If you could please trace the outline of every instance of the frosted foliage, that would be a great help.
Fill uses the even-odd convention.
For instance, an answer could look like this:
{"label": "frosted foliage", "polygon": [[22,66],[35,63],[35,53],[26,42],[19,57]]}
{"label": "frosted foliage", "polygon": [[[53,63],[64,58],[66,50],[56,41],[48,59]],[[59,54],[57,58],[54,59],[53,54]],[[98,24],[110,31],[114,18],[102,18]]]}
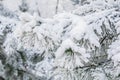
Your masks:
{"label": "frosted foliage", "polygon": [[[40,29],[37,27],[35,27],[37,24],[35,16],[31,16],[30,14],[26,13],[25,13],[21,16],[20,17],[21,21],[18,25],[18,26],[13,33],[14,33],[15,36],[18,40],[19,41],[21,42],[20,45],[17,46],[19,46],[18,48],[21,48],[24,47],[24,49],[31,49],[33,47],[37,49],[41,47],[42,48],[44,48],[46,43],[44,40],[41,39],[45,36],[41,34],[45,32],[40,28]],[[40,30],[40,34],[39,31],[37,34],[36,30],[37,31],[38,28]],[[23,46],[20,47],[20,46],[21,45],[25,45]],[[41,44],[39,47],[38,44]]]}
{"label": "frosted foliage", "polygon": [[[68,69],[72,69],[76,67],[83,66],[84,66],[83,62],[87,63],[88,61],[87,57],[88,59],[90,56],[88,53],[87,55],[84,48],[81,48],[76,45],[75,46],[75,42],[74,44],[70,39],[66,39],[68,40],[63,41],[60,47],[56,52],[55,55],[56,53],[56,58],[58,59],[56,63],[56,64],[60,66],[61,67],[67,68]],[[57,64],[58,62],[59,64]]]}
{"label": "frosted foliage", "polygon": [[[6,80],[120,80],[120,40],[120,12],[119,7],[120,0],[50,0],[52,1],[44,0],[22,0],[18,1],[2,0],[0,2],[0,80],[3,78]],[[52,17],[50,18],[44,18],[46,17]]]}
{"label": "frosted foliage", "polygon": [[103,11],[107,9],[107,10],[112,9],[118,7],[119,7],[119,5],[120,1],[118,0],[113,1],[115,0],[86,0],[86,3],[89,3],[89,6],[88,4],[84,4],[84,5],[79,7],[72,12],[79,15],[84,15],[88,14],[97,13]]}
{"label": "frosted foliage", "polygon": [[116,40],[116,41],[111,44],[113,45],[110,45],[110,49],[108,51],[109,55],[108,58],[110,58],[114,61],[114,65],[117,66],[119,64],[120,60],[119,56],[120,58],[119,47],[120,49],[119,44],[119,40]]}
{"label": "frosted foliage", "polygon": [[94,71],[96,72],[92,72],[92,77],[94,77],[94,79],[92,80],[107,80],[107,78],[102,69],[103,68],[99,68]]}
{"label": "frosted foliage", "polygon": [[[89,62],[90,55],[87,53],[86,52],[85,48],[77,45],[74,41],[74,40],[78,40],[82,39],[77,37],[79,36],[74,36],[75,28],[78,28],[78,33],[77,31],[75,34],[78,35],[82,35],[79,37],[82,37],[86,30],[81,28],[83,27],[86,28],[87,26],[83,20],[81,16],[81,20],[79,19],[77,23],[76,20],[79,16],[76,16],[72,14],[68,14],[70,15],[65,17],[66,13],[65,13],[60,16],[59,15],[55,16],[53,20],[49,19],[44,19],[38,18],[36,14],[33,15],[33,16],[27,13],[23,13],[25,14],[21,14],[20,19],[21,20],[16,27],[12,33],[7,35],[6,38],[7,38],[4,44],[6,53],[9,56],[13,57],[13,59],[7,58],[11,60],[8,61],[9,65],[13,65],[10,63],[14,62],[13,67],[27,72],[35,75],[39,77],[46,78],[46,75],[50,76],[49,72],[53,67],[54,66],[63,67],[63,68],[71,70],[77,67],[83,67],[84,65],[85,64]],[[55,55],[56,58],[55,61],[50,59],[52,55]],[[31,66],[37,62],[35,61],[39,62],[34,66],[36,68],[32,70],[29,70],[33,68]],[[12,60],[16,59],[19,58],[19,61],[14,61]],[[57,62],[61,63],[58,65],[56,65]],[[15,53],[16,57],[12,55],[14,55]],[[43,59],[46,61],[41,61]],[[37,60],[37,56],[38,54],[38,58]],[[20,66],[19,68],[16,66]],[[80,27],[81,27],[80,30],[79,27]],[[59,29],[59,30],[57,29],[58,27]],[[33,56],[37,55],[36,56],[36,57]],[[46,68],[44,67],[45,65],[46,67]],[[53,27],[55,28],[50,28]],[[21,56],[20,58],[18,57]],[[58,62],[61,61],[63,62]],[[28,57],[28,61],[27,59]],[[26,66],[27,64],[27,68]]]}

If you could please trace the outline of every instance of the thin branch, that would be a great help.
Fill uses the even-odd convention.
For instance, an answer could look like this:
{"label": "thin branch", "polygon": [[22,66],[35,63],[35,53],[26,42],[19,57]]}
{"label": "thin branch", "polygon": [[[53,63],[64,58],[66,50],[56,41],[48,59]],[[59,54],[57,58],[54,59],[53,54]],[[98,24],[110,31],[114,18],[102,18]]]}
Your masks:
{"label": "thin branch", "polygon": [[56,8],[55,13],[56,15],[58,12],[59,0],[57,0]]}

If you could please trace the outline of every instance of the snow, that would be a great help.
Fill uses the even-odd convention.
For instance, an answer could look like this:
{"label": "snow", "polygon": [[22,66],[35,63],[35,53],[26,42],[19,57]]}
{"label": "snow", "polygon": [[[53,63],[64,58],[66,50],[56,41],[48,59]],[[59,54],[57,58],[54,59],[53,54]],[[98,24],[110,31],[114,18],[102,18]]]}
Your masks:
{"label": "snow", "polygon": [[120,44],[119,40],[116,40],[116,41],[112,43],[113,44],[109,46],[108,53],[108,58],[111,58],[113,61],[115,66],[118,65],[119,61],[120,63],[120,48],[119,44],[120,46],[119,42]]}
{"label": "snow", "polygon": [[[73,26],[75,26],[70,32],[71,38],[75,38],[76,40],[80,40],[84,34],[87,28],[87,25],[85,21],[81,18],[76,16],[74,19],[73,24]],[[76,23],[76,24],[75,25],[75,23]]]}
{"label": "snow", "polygon": [[[72,43],[74,42],[69,39],[65,40],[64,40],[61,45],[58,49],[55,54],[56,55],[56,59],[58,59],[58,62],[55,63],[58,65],[60,65],[62,67],[66,66],[64,67],[69,69],[70,68],[74,68],[74,66],[79,66],[77,67],[81,66],[85,66],[84,65],[81,61],[81,60],[86,62],[86,64],[89,60],[87,59],[91,56],[88,54],[87,55],[84,48],[81,48],[75,45],[75,43]],[[68,58],[69,63],[68,61],[69,64],[66,63],[67,59],[67,55],[69,58],[70,53],[69,55],[66,54],[69,54],[64,52],[68,49],[72,49],[73,52],[70,54],[74,54],[73,58],[74,57],[73,61],[75,58],[75,63],[71,63],[73,62],[71,60],[70,62]],[[78,54],[82,55],[80,56],[82,57],[78,57]],[[56,63],[61,63],[59,64]],[[71,56],[72,58],[72,55]]]}
{"label": "snow", "polygon": [[55,54],[56,56],[56,58],[62,57],[66,49],[68,49],[72,47],[72,46],[76,46],[75,45],[70,39],[66,39],[68,40],[63,41],[59,49],[57,50]]}
{"label": "snow", "polygon": [[[18,9],[21,4],[22,0],[16,1],[5,0],[0,2],[3,6],[1,4],[0,13],[0,38],[1,42],[0,43],[0,47],[5,55],[6,59],[5,64],[1,64],[2,58],[0,53],[0,76],[4,73],[6,78],[11,78],[11,80],[15,77],[20,80],[19,71],[24,71],[23,78],[22,76],[23,80],[31,79],[36,80],[36,79],[61,80],[73,80],[73,79],[77,80],[81,79],[82,80],[108,80],[110,75],[111,80],[119,80],[119,76],[120,70],[119,71],[120,59],[120,39],[119,32],[120,34],[119,24],[120,14],[118,9],[119,5],[118,4],[120,1],[108,0],[100,0],[88,0],[84,3],[80,2],[79,4],[75,4],[70,0],[60,0],[58,6],[57,15],[56,12],[57,0],[50,0],[52,1],[44,0],[28,0],[24,1],[28,4],[28,12],[22,12]],[[9,70],[13,73],[12,76],[8,76],[6,77],[6,73],[10,71]],[[3,73],[1,72],[3,68]],[[12,69],[8,67],[12,67]],[[115,73],[117,74],[112,74]]]}

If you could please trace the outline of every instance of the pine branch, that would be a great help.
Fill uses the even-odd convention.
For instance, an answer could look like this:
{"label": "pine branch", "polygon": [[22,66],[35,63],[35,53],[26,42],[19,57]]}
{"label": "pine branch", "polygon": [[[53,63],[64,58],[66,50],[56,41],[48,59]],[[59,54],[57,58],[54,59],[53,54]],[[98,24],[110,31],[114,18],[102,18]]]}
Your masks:
{"label": "pine branch", "polygon": [[90,69],[98,67],[108,63],[112,61],[111,60],[108,60],[95,64],[86,65],[82,67],[77,67],[72,70],[75,70],[87,68]]}

